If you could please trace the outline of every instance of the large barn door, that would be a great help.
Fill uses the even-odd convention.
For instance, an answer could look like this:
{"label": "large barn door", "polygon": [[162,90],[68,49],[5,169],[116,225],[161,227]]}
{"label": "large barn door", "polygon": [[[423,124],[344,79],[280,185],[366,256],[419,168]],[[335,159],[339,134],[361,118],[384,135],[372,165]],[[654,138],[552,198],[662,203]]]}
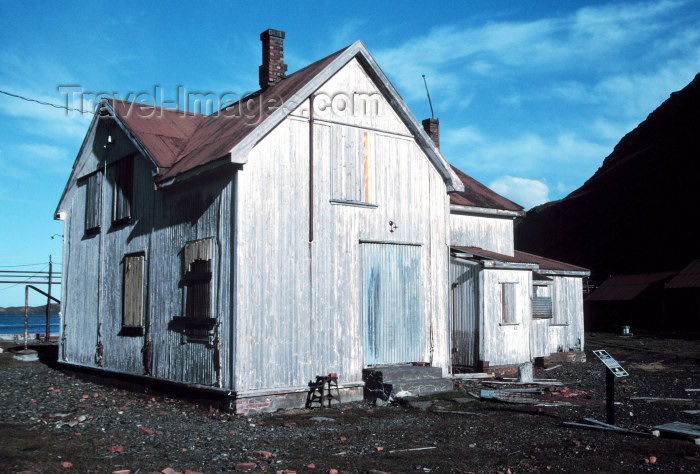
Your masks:
{"label": "large barn door", "polygon": [[420,281],[420,246],[373,243],[363,243],[362,245],[364,353],[365,365],[382,365],[408,363],[421,361],[422,337]]}
{"label": "large barn door", "polygon": [[452,260],[450,264],[450,269],[452,321],[452,338],[453,364],[459,366],[475,366],[478,358],[478,313],[479,303],[478,280],[478,265]]}

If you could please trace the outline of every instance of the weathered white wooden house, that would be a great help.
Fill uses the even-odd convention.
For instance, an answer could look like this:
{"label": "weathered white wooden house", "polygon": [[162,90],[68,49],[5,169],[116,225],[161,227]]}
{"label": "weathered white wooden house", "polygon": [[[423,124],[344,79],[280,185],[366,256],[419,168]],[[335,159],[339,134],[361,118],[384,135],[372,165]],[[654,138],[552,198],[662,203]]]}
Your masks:
{"label": "weathered white wooden house", "polygon": [[453,364],[457,367],[476,367],[480,370],[523,363],[557,354],[561,356],[565,354],[569,360],[579,360],[583,357],[584,339],[583,312],[583,278],[589,276],[589,271],[580,267],[516,250],[514,246],[513,222],[516,217],[524,215],[523,208],[497,194],[461,171],[454,168],[464,185],[464,191],[452,193],[450,200],[450,233],[451,253],[450,272],[453,325]]}
{"label": "weathered white wooden house", "polygon": [[[535,265],[519,267],[460,248],[474,246],[512,256],[512,214],[454,203],[470,191],[411,112],[360,41],[286,77],[283,53],[284,32],[268,30],[262,34],[263,52],[259,91],[208,116],[112,100],[103,101],[90,126],[57,209],[56,217],[65,221],[60,360],[66,365],[157,381],[169,381],[230,396],[240,412],[300,404],[314,376],[336,372],[344,400],[362,398],[364,380],[373,375],[387,383],[391,370],[377,371],[376,367],[415,364],[423,366],[414,378],[433,378],[432,390],[448,388],[454,353],[464,354],[463,337],[454,325],[470,318],[456,313],[477,300],[482,328],[472,343],[475,359],[455,361],[466,366],[487,359],[492,365],[518,362],[536,352],[511,354],[488,337],[502,337],[506,346],[536,326],[529,311]],[[545,321],[546,345],[536,353],[582,347],[582,334],[572,312],[565,331]],[[520,310],[512,326],[500,326],[492,302],[506,281],[513,284]],[[480,284],[449,286],[473,267]],[[435,120],[423,121],[429,133],[436,133]]]}

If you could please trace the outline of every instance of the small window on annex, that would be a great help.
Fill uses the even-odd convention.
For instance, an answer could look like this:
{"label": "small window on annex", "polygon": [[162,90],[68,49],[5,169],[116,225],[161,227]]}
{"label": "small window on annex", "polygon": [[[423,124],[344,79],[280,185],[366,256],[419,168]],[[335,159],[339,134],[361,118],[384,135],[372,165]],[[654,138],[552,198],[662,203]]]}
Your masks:
{"label": "small window on annex", "polygon": [[122,305],[122,335],[139,335],[143,334],[144,317],[145,287],[145,254],[143,253],[125,255],[123,262],[123,282]]}
{"label": "small window on annex", "polygon": [[96,233],[100,231],[101,222],[102,192],[102,171],[97,171],[88,176],[85,180],[85,190],[86,194],[85,205],[85,233]]}
{"label": "small window on annex", "polygon": [[132,155],[121,159],[115,163],[113,172],[114,180],[113,217],[113,225],[119,225],[129,223],[132,216],[133,188],[133,165],[134,157]]}
{"label": "small window on annex", "polygon": [[332,130],[331,165],[331,201],[336,203],[363,204],[373,205],[375,199],[374,192],[374,171],[373,136],[371,132],[352,127],[336,126]]}
{"label": "small window on annex", "polygon": [[532,309],[532,318],[537,319],[551,319],[553,315],[552,294],[552,286],[549,284],[539,284],[535,283],[533,286]]}
{"label": "small window on annex", "polygon": [[516,298],[517,282],[503,282],[499,284],[500,290],[501,324],[518,324],[516,313]]}

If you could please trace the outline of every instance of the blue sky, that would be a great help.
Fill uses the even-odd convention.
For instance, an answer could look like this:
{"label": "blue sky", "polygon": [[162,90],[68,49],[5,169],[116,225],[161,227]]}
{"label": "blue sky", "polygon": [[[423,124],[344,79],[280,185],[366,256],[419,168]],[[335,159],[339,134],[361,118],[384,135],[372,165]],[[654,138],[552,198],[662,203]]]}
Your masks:
{"label": "blue sky", "polygon": [[[367,46],[419,119],[430,115],[420,74],[427,76],[436,113],[441,121],[441,148],[447,159],[478,179],[526,207],[562,197],[581,185],[598,167],[617,142],[674,91],[684,87],[700,69],[700,9],[697,1],[625,2],[526,1],[518,2],[354,2],[352,6],[335,2],[120,2],[94,1],[60,5],[0,0],[0,89],[57,104],[66,103],[57,86],[77,84],[87,91],[131,92],[148,91],[158,84],[173,98],[178,84],[191,90],[244,92],[257,88],[257,68],[260,63],[259,32],[271,27],[286,31],[285,54],[290,73],[360,38]],[[51,218],[87,128],[89,117],[68,116],[60,110],[0,95],[0,240],[0,267],[45,262],[52,253],[60,263],[61,241],[50,236],[62,233],[62,223]],[[23,289],[0,284],[0,306],[23,303]]]}

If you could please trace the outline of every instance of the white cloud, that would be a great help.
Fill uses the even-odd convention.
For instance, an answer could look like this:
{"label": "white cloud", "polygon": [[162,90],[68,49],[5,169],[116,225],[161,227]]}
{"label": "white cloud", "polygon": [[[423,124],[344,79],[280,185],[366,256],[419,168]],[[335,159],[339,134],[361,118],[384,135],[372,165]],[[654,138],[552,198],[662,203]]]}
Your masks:
{"label": "white cloud", "polygon": [[489,187],[498,193],[521,205],[527,210],[535,206],[549,201],[549,188],[544,182],[536,180],[507,175],[499,178],[490,183]]}
{"label": "white cloud", "polygon": [[[509,21],[489,22],[480,26],[450,25],[431,29],[428,33],[413,38],[396,47],[376,51],[379,62],[410,100],[421,99],[424,93],[419,77],[424,72],[446,102],[452,100],[474,77],[489,74],[491,78],[499,80],[506,76],[515,76],[534,71],[568,71],[585,66],[587,70],[611,64],[611,59],[630,44],[648,46],[654,35],[668,26],[667,17],[683,6],[684,2],[618,3],[582,8],[568,15],[524,21]],[[679,29],[684,38],[693,38],[693,27]]]}

